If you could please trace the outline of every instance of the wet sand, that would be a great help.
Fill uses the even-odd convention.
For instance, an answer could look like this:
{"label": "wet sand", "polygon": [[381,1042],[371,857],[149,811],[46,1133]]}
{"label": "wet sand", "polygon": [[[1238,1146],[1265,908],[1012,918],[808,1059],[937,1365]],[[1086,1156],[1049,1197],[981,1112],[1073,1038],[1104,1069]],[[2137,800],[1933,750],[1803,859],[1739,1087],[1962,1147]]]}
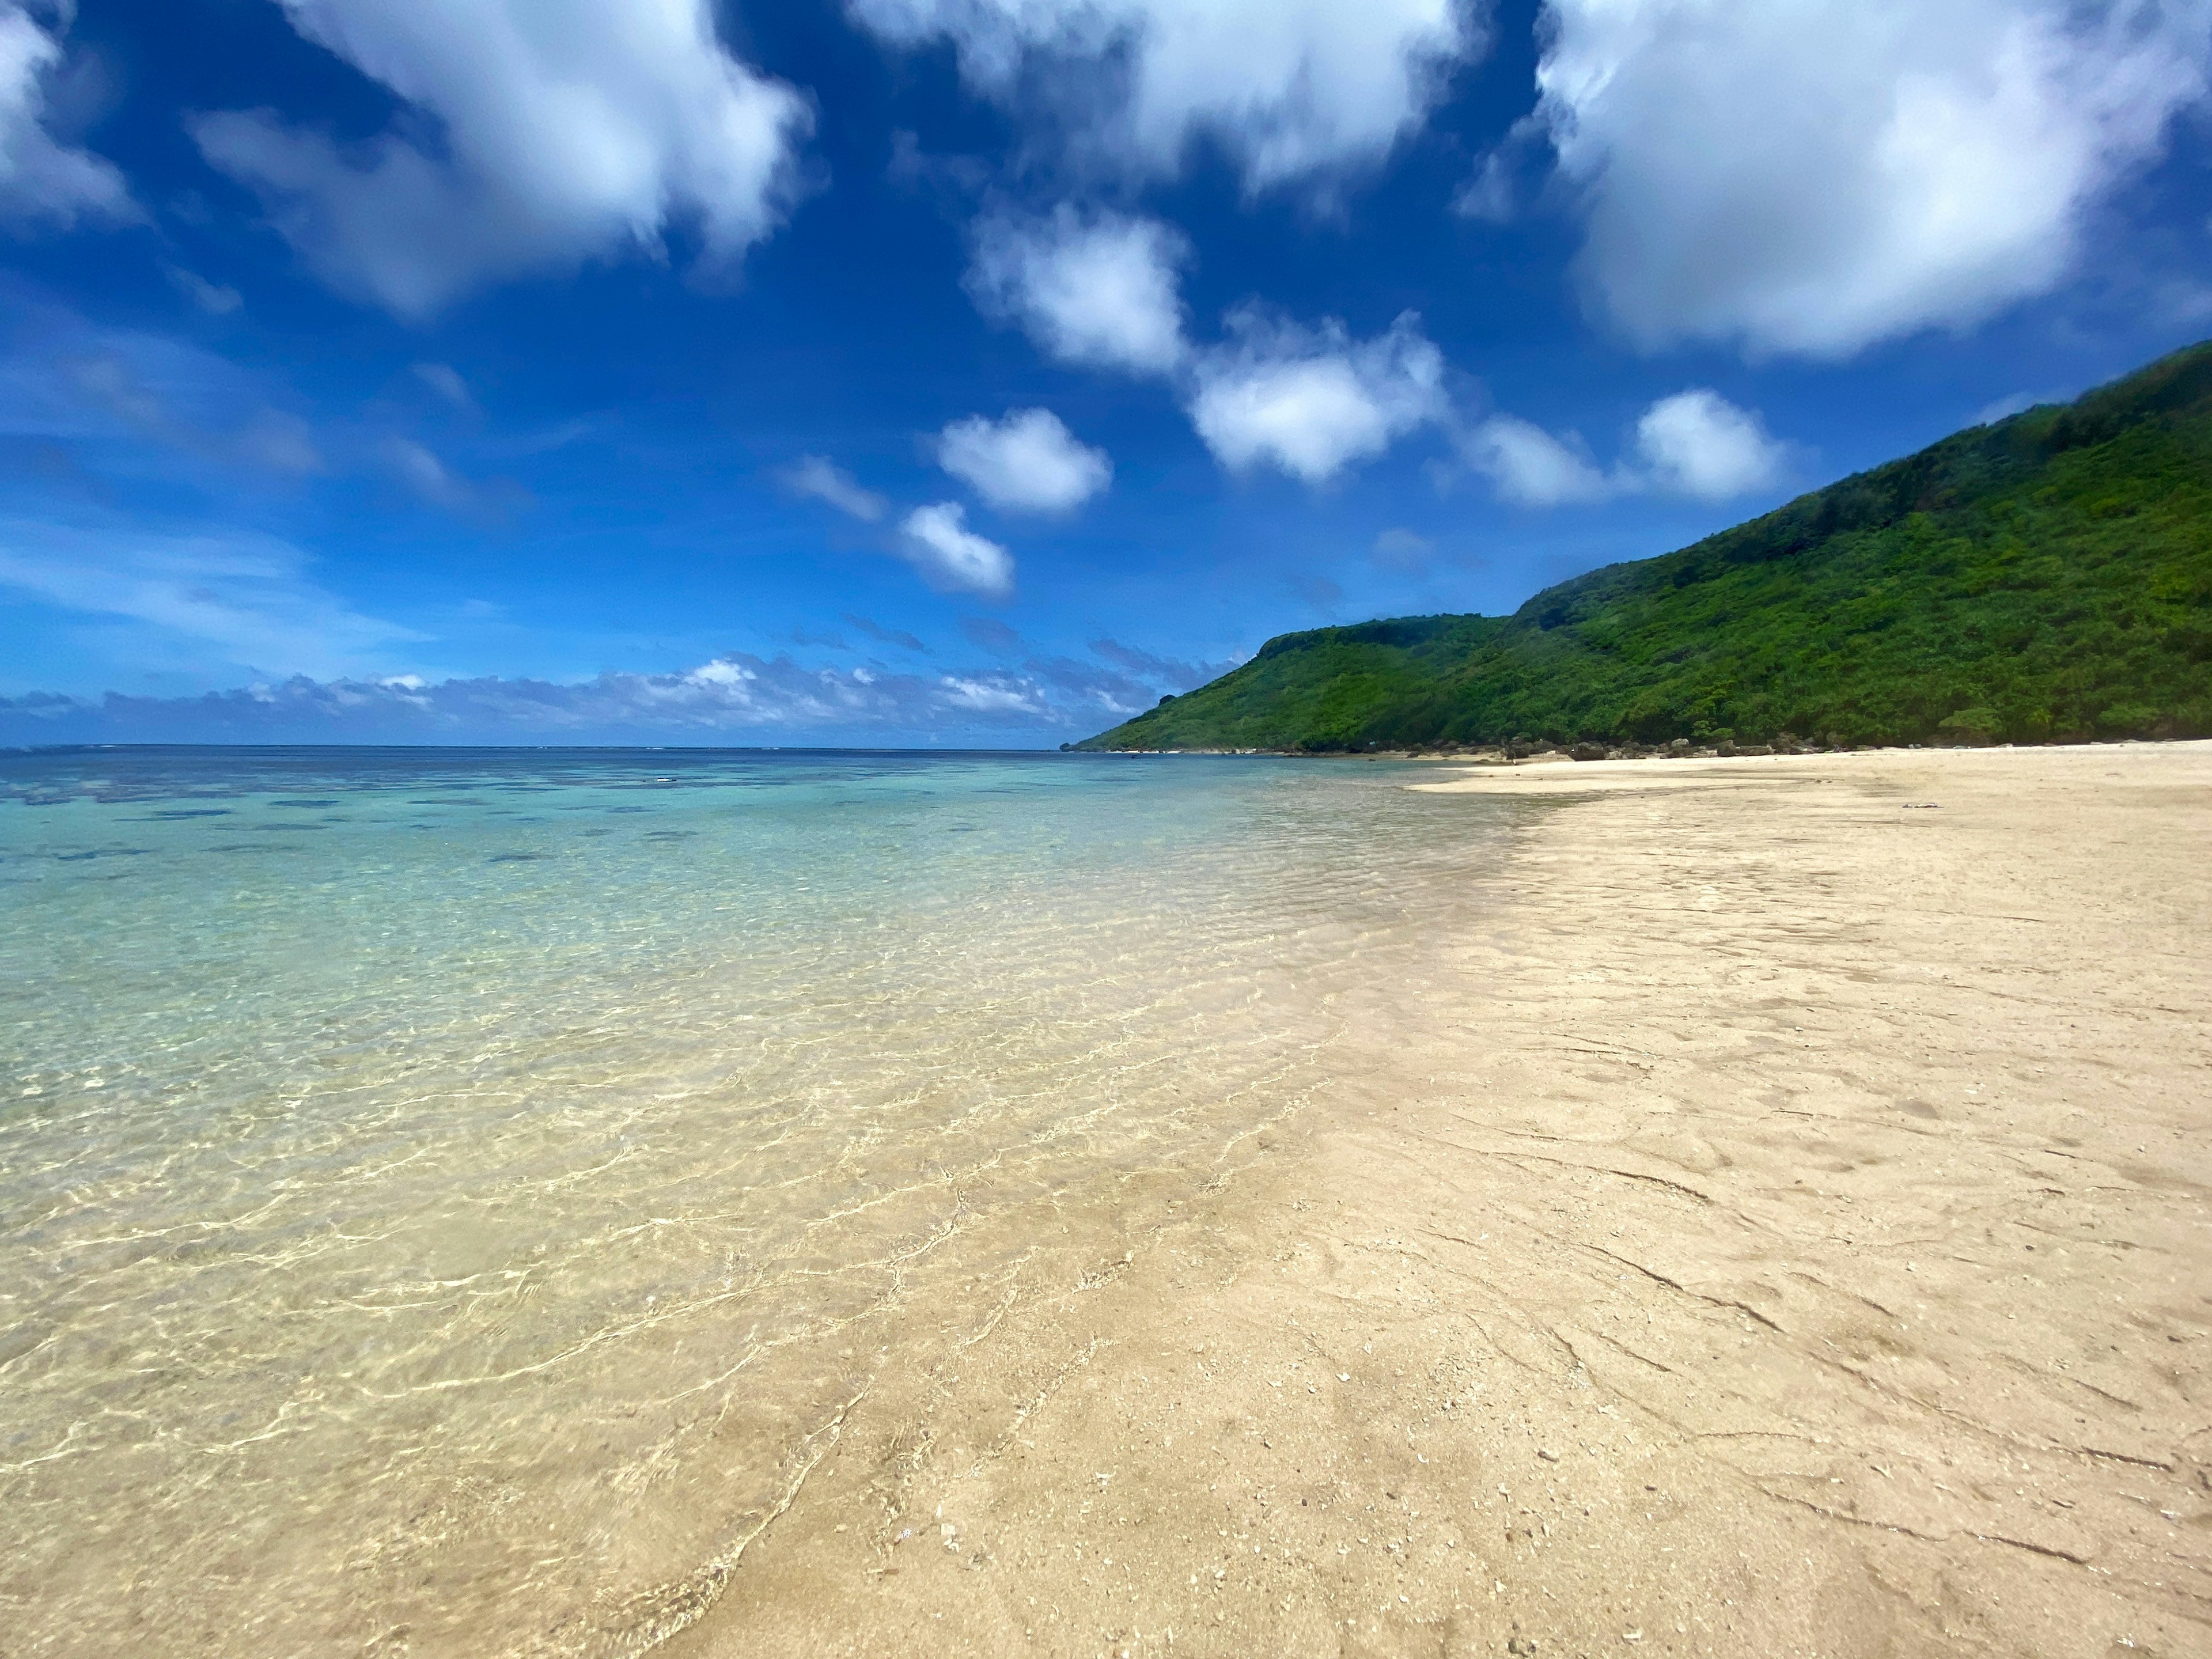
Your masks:
{"label": "wet sand", "polygon": [[2212,744],[1524,766],[1439,777],[1429,788],[1512,796],[1522,817],[1515,852],[1432,951],[1352,1006],[1328,1091],[1162,1230],[1127,1239],[1097,1212],[1073,1212],[1045,1260],[1094,1259],[1048,1281],[1014,1278],[988,1312],[927,1328],[790,1467],[786,1504],[738,1548],[659,1653],[688,1658],[890,1653],[2113,1655],[2212,1652]]}

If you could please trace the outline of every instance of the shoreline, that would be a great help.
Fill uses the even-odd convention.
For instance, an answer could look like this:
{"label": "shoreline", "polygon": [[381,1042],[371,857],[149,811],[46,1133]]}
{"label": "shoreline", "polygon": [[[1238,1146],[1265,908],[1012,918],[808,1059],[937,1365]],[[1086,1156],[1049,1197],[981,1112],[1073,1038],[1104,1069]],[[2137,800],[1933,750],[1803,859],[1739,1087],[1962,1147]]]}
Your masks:
{"label": "shoreline", "polygon": [[1342,750],[1294,750],[1262,748],[1092,749],[1079,744],[1066,745],[1063,752],[1142,757],[1187,756],[1406,762],[1483,768],[1513,767],[1574,761],[1578,764],[1763,759],[1856,755],[1898,756],[1959,753],[2039,752],[2045,750],[2150,749],[2212,742],[2212,738],[2116,738],[2058,740],[2039,744],[1867,744],[1837,748],[1808,743],[1674,749],[1670,745],[1587,745],[1608,750],[1604,755],[1576,757],[1570,751],[1581,744],[1552,744],[1515,756],[1503,744],[1464,745],[1448,748]]}
{"label": "shoreline", "polygon": [[817,1436],[781,1507],[659,1654],[1598,1652],[2076,1655],[2193,1650],[2212,1639],[2212,1454],[2209,1099],[2212,743],[1832,752],[1735,760],[1527,763],[1412,786],[1522,800],[1519,846],[1435,955],[1350,1006],[1328,1095],[1261,1138],[1255,1162],[1070,1287],[1016,1283],[978,1329],[942,1331]]}

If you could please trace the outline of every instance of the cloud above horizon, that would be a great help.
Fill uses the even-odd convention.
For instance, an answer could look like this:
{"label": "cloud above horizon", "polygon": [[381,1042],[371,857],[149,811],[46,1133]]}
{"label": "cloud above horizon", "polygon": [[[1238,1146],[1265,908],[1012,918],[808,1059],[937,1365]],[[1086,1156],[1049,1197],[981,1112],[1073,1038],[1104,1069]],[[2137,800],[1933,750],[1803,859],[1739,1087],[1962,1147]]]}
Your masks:
{"label": "cloud above horizon", "polygon": [[1739,344],[1749,352],[1845,358],[1877,342],[1931,327],[1966,327],[2056,285],[2073,270],[2089,217],[2115,186],[2157,158],[2173,117],[2204,102],[2212,52],[2212,0],[1952,0],[1936,8],[1900,0],[1546,0],[1537,114],[1586,229],[1579,270],[1595,309],[1632,343],[1649,350],[1692,339]]}
{"label": "cloud above horizon", "polygon": [[1012,596],[1016,563],[1007,548],[964,527],[965,509],[960,503],[947,501],[916,507],[902,520],[901,552],[932,586],[945,591],[969,592],[988,599],[1004,599]]}
{"label": "cloud above horizon", "polygon": [[847,0],[850,15],[887,42],[914,49],[942,40],[954,47],[964,83],[1026,119],[1032,146],[1049,146],[1073,167],[1135,179],[1174,176],[1196,139],[1212,138],[1233,158],[1249,192],[1379,162],[1428,116],[1452,69],[1478,58],[1486,44],[1486,7],[1466,0],[1281,0],[1259,7],[1243,0]]}
{"label": "cloud above horizon", "polygon": [[1402,314],[1383,335],[1360,342],[1335,318],[1307,326],[1255,301],[1230,309],[1218,342],[1201,346],[1188,337],[1179,280],[1192,255],[1187,236],[1163,222],[1062,205],[1045,218],[987,217],[978,228],[966,285],[985,315],[1020,324],[1047,356],[1062,363],[1162,378],[1176,386],[1198,434],[1218,461],[1234,473],[1268,465],[1311,484],[1327,483],[1352,465],[1378,456],[1400,437],[1448,413],[1442,354],[1422,335],[1418,317]]}
{"label": "cloud above horizon", "polygon": [[88,528],[0,519],[0,586],[81,616],[121,619],[149,629],[156,643],[197,642],[216,648],[222,659],[249,673],[338,678],[380,671],[397,648],[427,637],[407,627],[365,614],[312,579],[309,558],[296,547],[272,538],[242,535],[153,535],[106,526]]}
{"label": "cloud above horizon", "polygon": [[1771,487],[1787,476],[1793,454],[1789,446],[1771,437],[1760,418],[1707,388],[1692,388],[1655,402],[1640,416],[1634,429],[1632,454],[1608,471],[1600,465],[1578,433],[1556,435],[1528,420],[1506,414],[1493,415],[1462,434],[1460,447],[1467,464],[1490,480],[1502,498],[1517,506],[1540,508],[1601,502],[1622,495],[1658,493],[1717,503]]}
{"label": "cloud above horizon", "polygon": [[1638,422],[1637,444],[1653,489],[1711,501],[1726,501],[1768,486],[1779,479],[1787,465],[1787,449],[1769,436],[1759,417],[1708,389],[1694,388],[1656,402]]}
{"label": "cloud above horizon", "polygon": [[1491,480],[1501,497],[1516,505],[1540,507],[1601,501],[1620,493],[1620,482],[1597,465],[1577,433],[1558,437],[1533,422],[1502,413],[1480,422],[1462,438],[1461,451],[1470,465]]}
{"label": "cloud above horizon", "polygon": [[1326,483],[1352,465],[1379,455],[1401,436],[1448,413],[1442,354],[1422,334],[1418,317],[1402,313],[1382,335],[1358,342],[1334,318],[1310,328],[1255,307],[1243,307],[1227,319],[1228,342],[1199,358],[1188,410],[1198,433],[1224,465],[1237,473],[1269,465],[1310,484]]}
{"label": "cloud above horizon", "polygon": [[117,222],[135,219],[140,214],[119,170],[104,158],[57,141],[46,125],[48,81],[64,59],[61,35],[69,21],[70,7],[45,8],[58,15],[52,31],[40,27],[21,0],[0,0],[0,218],[67,228],[83,220]]}
{"label": "cloud above horizon", "polygon": [[1012,410],[997,422],[978,415],[948,423],[933,444],[941,468],[969,484],[992,506],[1008,511],[1048,514],[1066,514],[1109,487],[1114,468],[1105,451],[1080,443],[1054,412],[1040,407]]}
{"label": "cloud above horizon", "polygon": [[1049,357],[1064,363],[1148,374],[1170,374],[1188,355],[1179,274],[1192,257],[1188,239],[1171,224],[1108,211],[1083,212],[1064,203],[1048,216],[1026,219],[1001,214],[988,216],[977,225],[966,286],[985,316],[1019,325]]}
{"label": "cloud above horizon", "polygon": [[802,94],[740,63],[718,40],[710,0],[664,0],[647,7],[611,7],[580,0],[278,0],[295,28],[396,95],[413,118],[362,145],[341,148],[325,132],[288,123],[270,109],[222,111],[194,117],[189,128],[207,161],[261,197],[275,225],[313,270],[337,291],[420,320],[488,283],[637,250],[657,251],[672,224],[695,229],[709,267],[729,267],[775,226],[799,188],[797,148],[811,129],[812,106]]}
{"label": "cloud above horizon", "polygon": [[784,487],[798,495],[820,501],[848,516],[865,523],[879,523],[887,514],[890,507],[885,497],[864,487],[848,471],[826,457],[809,453],[776,474]]}
{"label": "cloud above horizon", "polygon": [[403,734],[419,741],[451,741],[469,736],[557,737],[624,731],[676,731],[701,736],[733,731],[775,732],[830,726],[896,726],[946,717],[1042,713],[1042,706],[1023,697],[994,708],[970,689],[990,682],[800,667],[789,660],[733,652],[687,670],[664,674],[605,673],[580,683],[487,677],[429,682],[413,675],[322,680],[306,676],[192,697],[158,698],[112,694],[97,700],[43,696],[0,698],[0,732],[16,738],[45,731],[82,732],[119,723],[156,732],[167,723],[227,731],[234,740],[266,740],[273,734],[362,738]]}
{"label": "cloud above horizon", "polygon": [[[0,442],[9,438],[56,441],[103,453],[144,452],[139,464],[149,472],[181,476],[218,472],[240,483],[285,489],[332,470],[307,420],[281,404],[291,400],[283,380],[262,369],[243,368],[191,341],[136,329],[96,326],[70,309],[10,294],[14,337],[0,341]],[[19,491],[17,512],[29,510]]]}
{"label": "cloud above horizon", "polygon": [[0,742],[47,743],[198,735],[228,741],[581,741],[651,733],[707,740],[740,735],[764,740],[792,733],[877,740],[984,731],[1036,736],[1080,735],[1153,705],[1161,691],[1184,691],[1232,665],[1163,659],[1107,641],[1093,641],[1091,659],[1037,657],[1016,665],[891,674],[862,665],[829,667],[739,651],[724,652],[691,668],[665,673],[605,672],[578,681],[483,676],[431,679],[410,672],[319,678],[304,673],[191,696],[149,696],[112,692],[91,699],[45,693],[0,697]]}

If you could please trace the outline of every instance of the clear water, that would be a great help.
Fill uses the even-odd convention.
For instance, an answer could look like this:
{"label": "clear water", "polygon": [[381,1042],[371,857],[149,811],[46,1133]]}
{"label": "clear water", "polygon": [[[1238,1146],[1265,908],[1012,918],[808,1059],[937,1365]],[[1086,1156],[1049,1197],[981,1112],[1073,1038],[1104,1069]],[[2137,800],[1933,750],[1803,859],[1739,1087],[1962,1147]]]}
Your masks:
{"label": "clear water", "polygon": [[0,757],[0,1644],[10,1655],[622,1654],[641,1651],[696,1613],[846,1405],[920,1333],[978,1329],[1024,1279],[1079,1272],[1247,1157],[1251,1138],[1322,1085],[1346,989],[1377,981],[1494,857],[1499,826],[1477,803],[1409,793],[1402,768],[1262,760],[599,751],[129,750]]}

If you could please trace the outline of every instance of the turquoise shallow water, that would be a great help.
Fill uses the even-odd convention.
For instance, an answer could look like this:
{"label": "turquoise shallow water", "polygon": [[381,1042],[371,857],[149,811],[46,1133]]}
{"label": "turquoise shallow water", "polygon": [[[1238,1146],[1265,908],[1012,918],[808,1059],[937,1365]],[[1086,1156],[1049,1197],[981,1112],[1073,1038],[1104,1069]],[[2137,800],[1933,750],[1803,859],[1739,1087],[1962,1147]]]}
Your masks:
{"label": "turquoise shallow water", "polygon": [[915,1328],[962,1328],[1069,1252],[1141,1232],[1322,1086],[1345,991],[1375,981],[1495,857],[1499,825],[1465,801],[1408,793],[1405,768],[1232,759],[579,751],[115,750],[0,757],[0,1623],[9,1654],[501,1654],[639,1652],[696,1611],[829,1423]]}

